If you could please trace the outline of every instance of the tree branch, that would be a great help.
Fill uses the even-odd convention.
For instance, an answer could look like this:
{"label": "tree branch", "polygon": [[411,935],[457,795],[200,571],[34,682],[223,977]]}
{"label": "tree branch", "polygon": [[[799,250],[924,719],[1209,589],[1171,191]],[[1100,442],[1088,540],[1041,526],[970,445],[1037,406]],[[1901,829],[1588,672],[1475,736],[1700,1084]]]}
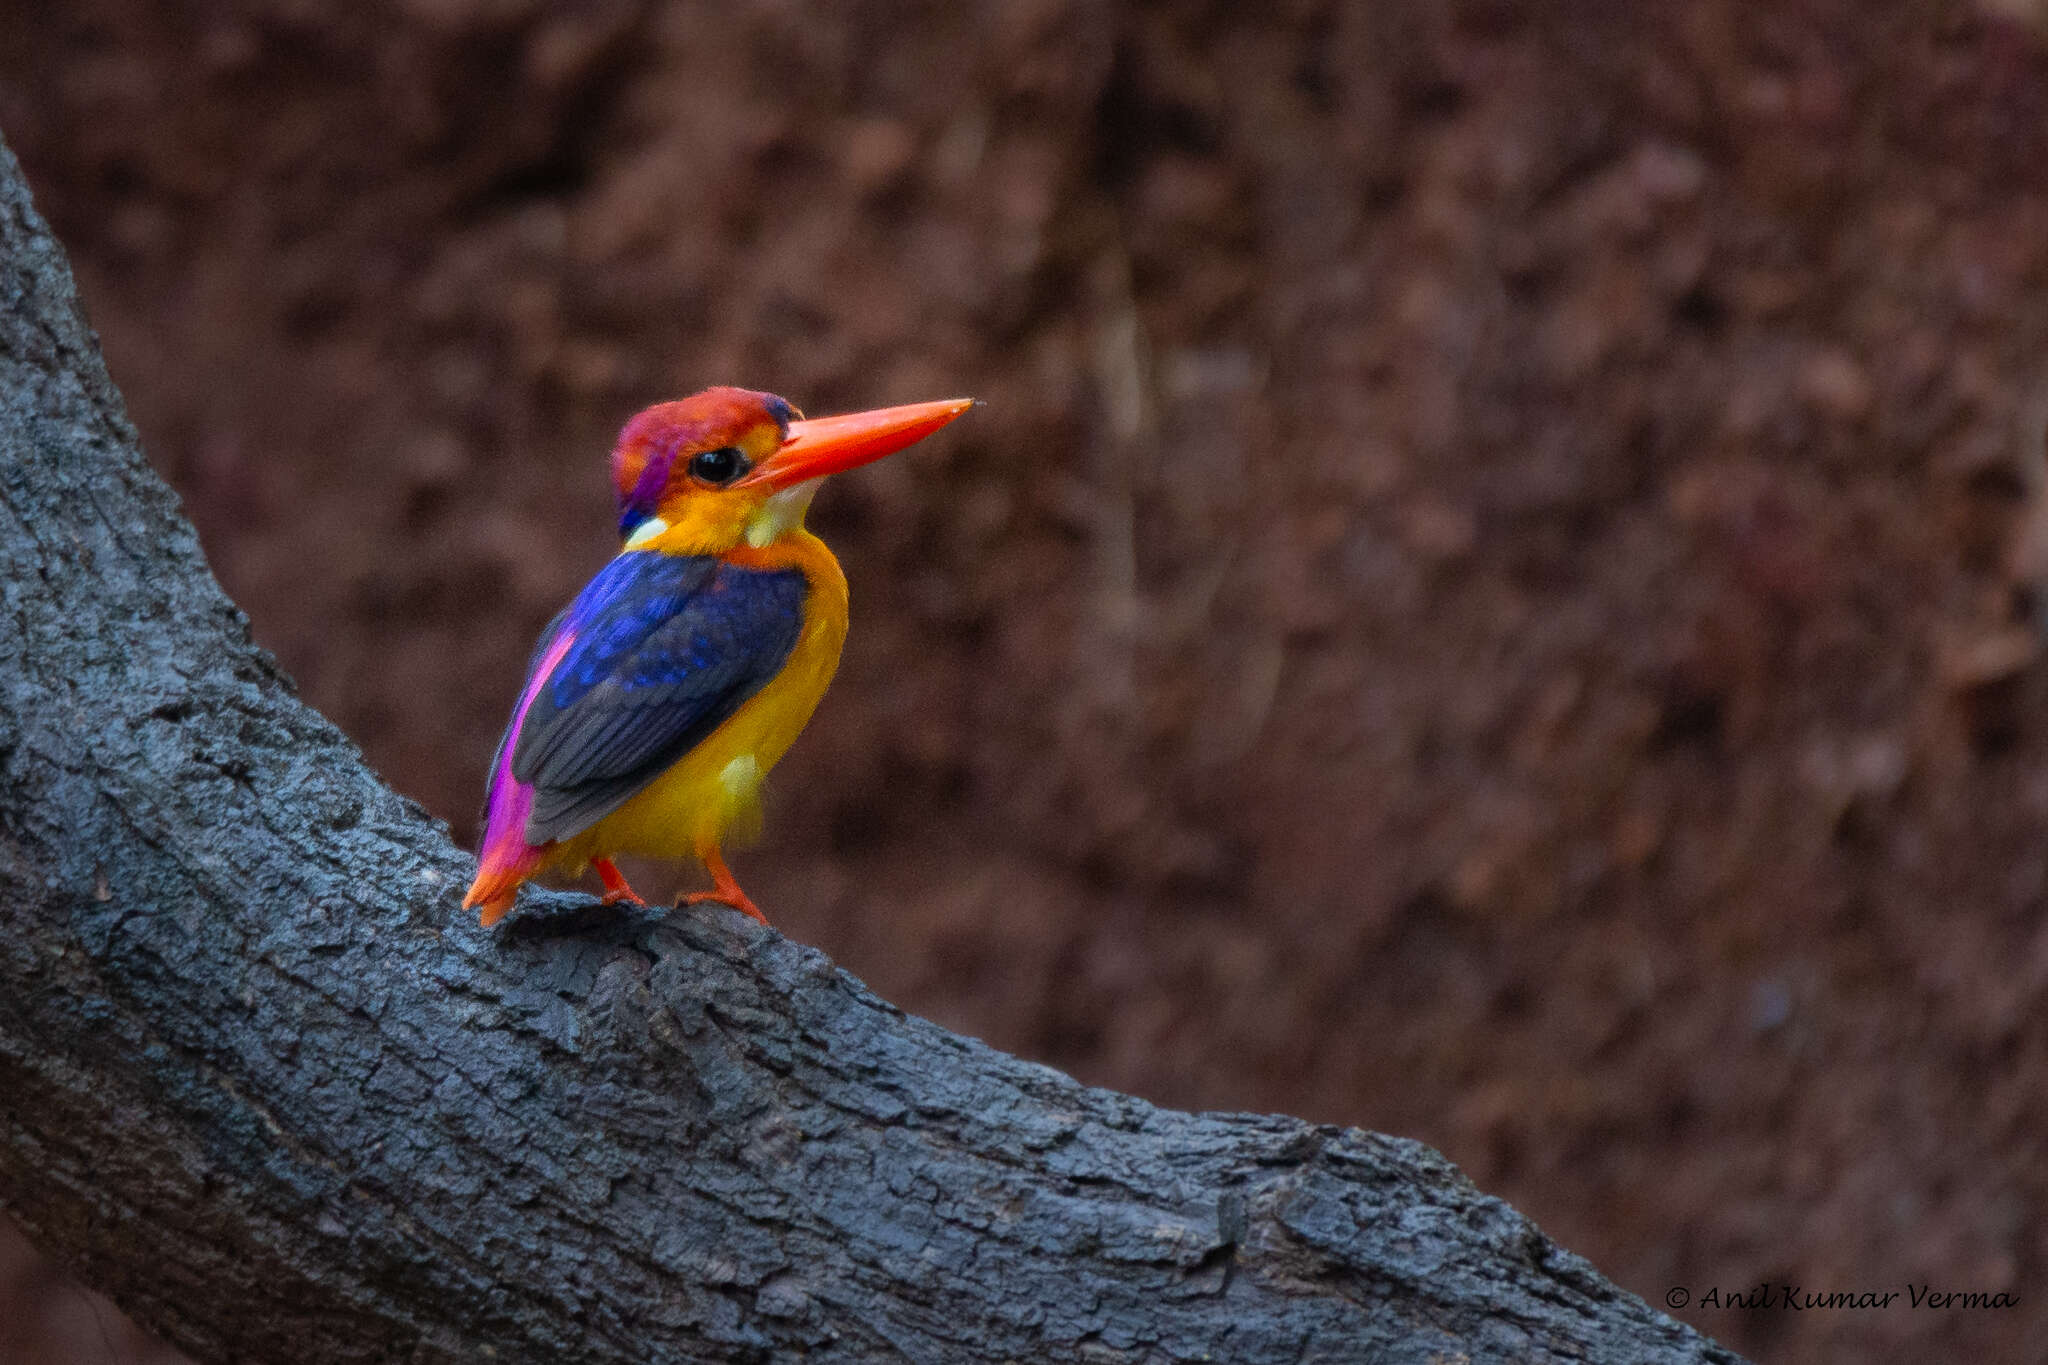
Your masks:
{"label": "tree branch", "polygon": [[524,932],[486,935],[456,905],[468,862],[420,809],[382,786],[344,736],[302,704],[207,572],[195,535],[140,456],[57,247],[33,211],[12,156],[0,151],[0,960],[0,1201],[34,1238],[174,1344],[209,1360],[879,1360],[1436,1360],[1700,1362],[1735,1358],[1613,1286],[1420,1144],[1273,1117],[1181,1114],[1094,1089],[901,1014],[811,950],[716,910],[579,923],[584,897],[547,896]]}

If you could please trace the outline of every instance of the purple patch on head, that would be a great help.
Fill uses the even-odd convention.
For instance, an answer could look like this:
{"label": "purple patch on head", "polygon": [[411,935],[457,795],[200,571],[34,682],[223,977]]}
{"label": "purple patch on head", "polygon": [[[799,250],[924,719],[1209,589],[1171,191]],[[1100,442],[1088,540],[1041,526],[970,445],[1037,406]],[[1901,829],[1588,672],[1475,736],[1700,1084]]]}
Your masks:
{"label": "purple patch on head", "polygon": [[619,523],[619,532],[622,536],[629,535],[634,526],[655,514],[672,469],[676,454],[674,448],[660,453],[650,455],[631,491],[622,502]]}

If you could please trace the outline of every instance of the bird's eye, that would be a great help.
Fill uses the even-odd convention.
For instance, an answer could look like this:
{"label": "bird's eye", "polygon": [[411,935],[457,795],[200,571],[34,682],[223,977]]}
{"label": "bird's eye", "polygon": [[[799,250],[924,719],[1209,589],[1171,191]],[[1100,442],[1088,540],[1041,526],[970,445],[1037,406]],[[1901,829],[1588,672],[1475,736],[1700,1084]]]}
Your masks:
{"label": "bird's eye", "polygon": [[720,486],[730,483],[748,471],[750,464],[743,452],[735,447],[724,447],[697,453],[690,460],[689,471],[693,477],[706,484]]}

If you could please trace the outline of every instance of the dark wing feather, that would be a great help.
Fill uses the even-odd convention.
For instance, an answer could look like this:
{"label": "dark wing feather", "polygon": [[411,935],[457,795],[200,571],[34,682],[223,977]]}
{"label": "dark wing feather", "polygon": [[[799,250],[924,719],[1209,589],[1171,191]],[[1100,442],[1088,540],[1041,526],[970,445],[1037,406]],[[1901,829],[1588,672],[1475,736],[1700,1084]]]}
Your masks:
{"label": "dark wing feather", "polygon": [[512,752],[512,776],[536,789],[524,838],[535,845],[579,833],[622,804],[707,736],[782,669],[800,633],[807,585],[801,572],[751,570],[707,558],[634,551],[614,559],[563,615],[561,629],[576,631],[576,638],[529,706]]}

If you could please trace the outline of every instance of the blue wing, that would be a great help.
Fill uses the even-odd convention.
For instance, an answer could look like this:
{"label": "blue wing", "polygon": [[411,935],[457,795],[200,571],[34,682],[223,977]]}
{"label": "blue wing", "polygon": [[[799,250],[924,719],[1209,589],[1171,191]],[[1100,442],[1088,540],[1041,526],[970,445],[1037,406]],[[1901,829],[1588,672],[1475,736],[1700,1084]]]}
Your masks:
{"label": "blue wing", "polygon": [[618,555],[551,626],[535,659],[544,658],[564,631],[574,638],[535,693],[510,743],[512,777],[535,788],[524,839],[533,846],[579,833],[620,806],[724,722],[783,668],[801,631],[807,584],[802,572],[745,569],[712,557],[637,551]]}

